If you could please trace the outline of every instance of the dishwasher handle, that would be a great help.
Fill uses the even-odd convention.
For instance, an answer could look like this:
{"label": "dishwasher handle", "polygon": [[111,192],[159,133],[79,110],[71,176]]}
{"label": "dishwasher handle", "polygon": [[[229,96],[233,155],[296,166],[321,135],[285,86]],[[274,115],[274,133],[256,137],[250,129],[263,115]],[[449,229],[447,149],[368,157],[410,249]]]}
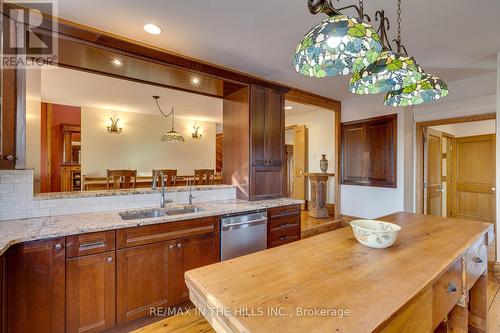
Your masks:
{"label": "dishwasher handle", "polygon": [[223,222],[222,224],[222,228],[227,229],[227,228],[236,227],[240,227],[253,225],[265,223],[268,221],[267,217],[263,217],[265,218],[261,218],[253,220],[252,220],[236,223],[229,223]]}

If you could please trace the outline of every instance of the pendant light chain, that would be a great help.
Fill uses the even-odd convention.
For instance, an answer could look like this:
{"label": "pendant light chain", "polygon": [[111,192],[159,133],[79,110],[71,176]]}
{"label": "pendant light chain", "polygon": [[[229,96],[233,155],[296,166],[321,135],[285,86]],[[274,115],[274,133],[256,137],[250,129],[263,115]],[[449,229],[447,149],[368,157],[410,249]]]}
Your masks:
{"label": "pendant light chain", "polygon": [[398,0],[397,3],[398,7],[397,12],[397,17],[398,15],[397,21],[398,29],[397,27],[398,39],[397,37],[398,41],[397,44],[398,50],[396,51],[401,52],[402,35],[401,30],[401,1],[403,0]]}

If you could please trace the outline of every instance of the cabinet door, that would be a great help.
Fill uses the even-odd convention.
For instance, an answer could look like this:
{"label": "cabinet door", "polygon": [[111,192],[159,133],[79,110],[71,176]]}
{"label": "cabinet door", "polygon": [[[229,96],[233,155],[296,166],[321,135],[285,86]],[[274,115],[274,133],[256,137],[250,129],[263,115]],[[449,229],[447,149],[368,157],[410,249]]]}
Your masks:
{"label": "cabinet door", "polygon": [[67,289],[66,294],[67,299],[66,314],[66,321],[67,333],[78,332],[100,332],[115,325],[115,254],[112,250],[111,252],[97,254],[69,259],[66,262],[67,275],[66,285]]}
{"label": "cabinet door", "polygon": [[343,184],[347,184],[351,183],[358,184],[365,182],[365,156],[364,158],[365,150],[365,140],[366,126],[363,124],[354,124],[352,125],[347,125],[342,127],[342,175],[341,180]]}
{"label": "cabinet door", "polygon": [[273,166],[277,167],[282,165],[284,142],[284,95],[277,92],[272,89],[255,85],[252,85],[251,92],[251,144],[252,166]]}
{"label": "cabinet door", "polygon": [[390,116],[388,117],[383,117],[377,120],[372,121],[366,125],[366,134],[367,160],[366,164],[369,166],[366,171],[366,182],[372,186],[396,187],[396,121],[395,117]]}
{"label": "cabinet door", "polygon": [[7,332],[18,333],[22,332],[53,333],[63,333],[65,329],[65,257],[64,238],[33,242],[22,244],[11,249],[7,255]]}
{"label": "cabinet door", "polygon": [[173,273],[170,269],[169,260],[169,247],[173,248],[173,242],[163,242],[152,244],[128,248],[117,251],[117,321],[119,324],[142,317],[150,315],[150,309],[157,307],[162,308],[167,307],[171,303],[168,297],[168,291],[170,278]]}
{"label": "cabinet door", "polygon": [[267,89],[264,87],[253,85],[251,87],[250,119],[251,129],[251,157],[252,165],[257,166],[262,166],[266,165],[267,158],[266,153],[266,125],[267,93]]}
{"label": "cabinet door", "polygon": [[189,270],[208,265],[219,261],[219,248],[215,234],[209,234],[207,235],[178,240],[175,245],[175,250],[171,252],[172,263],[175,259],[175,274],[171,288],[172,294],[173,304],[179,304],[189,300],[189,292],[184,279],[184,273]]}
{"label": "cabinet door", "polygon": [[251,167],[251,173],[252,181],[250,187],[251,200],[260,200],[276,198],[283,196],[283,168],[279,167]]}
{"label": "cabinet door", "polygon": [[270,166],[277,167],[282,166],[284,147],[284,98],[282,94],[278,93],[271,89],[267,89],[265,125],[265,159]]}

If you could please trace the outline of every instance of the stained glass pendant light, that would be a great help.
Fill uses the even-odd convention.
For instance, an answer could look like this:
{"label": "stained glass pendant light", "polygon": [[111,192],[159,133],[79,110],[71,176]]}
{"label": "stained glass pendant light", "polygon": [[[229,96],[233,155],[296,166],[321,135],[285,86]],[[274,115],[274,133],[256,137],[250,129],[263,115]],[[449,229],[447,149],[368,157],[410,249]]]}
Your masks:
{"label": "stained glass pendant light", "polygon": [[360,19],[343,15],[332,7],[329,1],[311,0],[309,4],[309,10],[314,14],[322,12],[330,16],[308,32],[302,39],[296,48],[293,59],[293,64],[296,71],[302,75],[321,78],[342,75],[347,75],[360,70],[374,62],[379,56],[382,50],[382,42],[374,28]]}
{"label": "stained glass pendant light", "polygon": [[386,95],[384,103],[387,106],[391,106],[395,107],[402,106],[410,106],[425,103],[445,97],[449,95],[449,91],[447,85],[439,78],[425,73],[422,80],[417,83],[411,85],[399,90],[390,92]]}
{"label": "stained glass pendant light", "polygon": [[[353,93],[358,95],[383,93],[402,89],[418,82],[422,79],[423,71],[417,64],[413,58],[402,53],[403,46],[401,39],[401,0],[398,0],[398,36],[396,40],[397,48],[397,52],[386,48],[375,62],[363,70],[354,74],[351,79],[349,86],[349,90]],[[381,24],[382,37],[386,36],[385,25]],[[380,12],[382,24],[384,20],[383,12]]]}
{"label": "stained glass pendant light", "polygon": [[422,69],[418,66],[413,58],[404,55],[398,52],[386,50],[380,56],[377,60],[362,71],[354,73],[349,84],[349,89],[352,93],[360,95],[383,93],[400,89],[416,83],[421,80],[423,73]]}
{"label": "stained glass pendant light", "polygon": [[170,116],[172,117],[171,122],[171,130],[163,135],[161,138],[161,142],[164,143],[183,142],[185,141],[183,136],[179,133],[175,131],[174,126],[174,124],[175,114],[173,106],[170,113],[166,114],[162,111],[160,106],[158,100],[161,97],[157,96],[153,96],[159,111],[162,115],[166,117],[166,118]]}

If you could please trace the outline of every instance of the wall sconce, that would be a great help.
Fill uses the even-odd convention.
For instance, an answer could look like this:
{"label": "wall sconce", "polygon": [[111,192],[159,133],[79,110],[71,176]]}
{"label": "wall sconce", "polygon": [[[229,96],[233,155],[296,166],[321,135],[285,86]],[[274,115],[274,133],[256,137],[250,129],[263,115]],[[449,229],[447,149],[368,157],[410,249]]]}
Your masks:
{"label": "wall sconce", "polygon": [[192,138],[198,140],[200,140],[202,137],[203,136],[201,132],[200,131],[200,127],[196,125],[197,126],[193,126]]}
{"label": "wall sconce", "polygon": [[107,132],[110,133],[121,134],[123,130],[123,128],[118,125],[118,123],[120,119],[118,118],[114,119],[112,116],[110,119],[111,123],[107,126]]}

